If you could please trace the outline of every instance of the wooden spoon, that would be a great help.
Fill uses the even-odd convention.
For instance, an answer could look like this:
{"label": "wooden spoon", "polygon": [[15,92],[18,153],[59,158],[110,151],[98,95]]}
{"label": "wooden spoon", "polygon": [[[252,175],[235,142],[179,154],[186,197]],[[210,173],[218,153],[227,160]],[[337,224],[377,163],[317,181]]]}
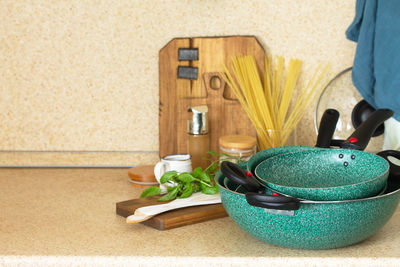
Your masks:
{"label": "wooden spoon", "polygon": [[212,204],[221,203],[220,194],[209,195],[198,192],[187,198],[180,199],[176,199],[166,204],[154,205],[142,207],[135,210],[134,214],[127,217],[126,220],[127,223],[138,223],[147,220],[156,215],[170,210],[182,208],[191,206],[204,205]]}

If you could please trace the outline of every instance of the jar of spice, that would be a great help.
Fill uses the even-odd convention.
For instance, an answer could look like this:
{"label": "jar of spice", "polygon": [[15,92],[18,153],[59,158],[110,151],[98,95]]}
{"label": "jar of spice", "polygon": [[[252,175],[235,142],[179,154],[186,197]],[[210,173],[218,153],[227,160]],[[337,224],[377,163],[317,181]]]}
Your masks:
{"label": "jar of spice", "polygon": [[[240,157],[241,161],[247,161],[256,151],[256,147],[257,141],[255,137],[242,135],[227,135],[219,137],[219,145],[220,153],[225,153],[233,157]],[[221,154],[220,160],[227,159],[227,156]]]}

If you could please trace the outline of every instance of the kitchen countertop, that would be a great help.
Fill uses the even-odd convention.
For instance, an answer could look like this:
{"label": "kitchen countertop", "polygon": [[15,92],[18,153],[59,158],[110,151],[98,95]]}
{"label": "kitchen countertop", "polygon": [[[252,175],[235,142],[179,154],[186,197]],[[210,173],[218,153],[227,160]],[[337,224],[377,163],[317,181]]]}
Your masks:
{"label": "kitchen countertop", "polygon": [[400,266],[400,210],[399,208],[389,222],[375,235],[361,243],[349,247],[331,250],[317,251],[296,250],[278,247],[258,241],[243,231],[228,217],[165,231],[159,231],[141,224],[126,224],[125,219],[115,214],[115,203],[138,197],[142,189],[134,187],[128,182],[127,169],[65,169],[5,168],[0,170],[0,265],[44,266],[48,265],[123,266],[137,265],[146,266],[164,265],[179,266],[197,266],[201,265],[216,266],[247,266],[274,264],[300,266],[335,266],[339,265],[354,266]]}

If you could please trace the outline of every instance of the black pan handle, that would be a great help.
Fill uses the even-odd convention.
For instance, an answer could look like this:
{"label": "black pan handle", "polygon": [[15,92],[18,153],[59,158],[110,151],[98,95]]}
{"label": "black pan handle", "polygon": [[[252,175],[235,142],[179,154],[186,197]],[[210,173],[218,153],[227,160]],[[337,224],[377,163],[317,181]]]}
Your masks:
{"label": "black pan handle", "polygon": [[[351,114],[351,118],[354,128],[358,128],[361,124],[361,123],[367,119],[369,115],[375,111],[375,109],[364,99],[363,99],[355,105]],[[379,125],[373,134],[372,137],[378,136],[384,133],[384,124]]]}
{"label": "black pan handle", "polygon": [[280,210],[298,210],[300,206],[300,200],[296,198],[283,196],[281,195],[268,195],[260,193],[257,193],[249,192],[245,194],[246,199],[248,203],[249,204],[253,206],[271,209]]}
{"label": "black pan handle", "polygon": [[325,148],[329,148],[331,143],[332,138],[336,128],[337,122],[339,118],[339,113],[337,110],[333,109],[326,109],[320,121],[320,123],[318,131],[317,141],[315,146],[318,147]]}
{"label": "black pan handle", "polygon": [[252,192],[258,192],[264,189],[264,187],[258,183],[255,179],[248,176],[244,170],[238,165],[232,162],[227,161],[223,161],[221,164],[221,171],[225,177],[235,183],[243,186],[247,191]]}
{"label": "black pan handle", "polygon": [[335,139],[331,140],[331,141],[330,145],[336,147],[341,147],[342,145],[346,140],[338,139]]}
{"label": "black pan handle", "polygon": [[365,149],[378,126],[380,126],[383,122],[391,117],[395,113],[389,109],[378,109],[371,114],[354,132],[346,141],[341,144],[341,147],[351,149],[363,150]]}
{"label": "black pan handle", "polygon": [[378,153],[376,154],[382,157],[388,161],[390,166],[390,176],[394,178],[399,178],[400,180],[400,166],[393,163],[387,158],[390,156],[400,160],[400,151],[392,150],[386,150]]}

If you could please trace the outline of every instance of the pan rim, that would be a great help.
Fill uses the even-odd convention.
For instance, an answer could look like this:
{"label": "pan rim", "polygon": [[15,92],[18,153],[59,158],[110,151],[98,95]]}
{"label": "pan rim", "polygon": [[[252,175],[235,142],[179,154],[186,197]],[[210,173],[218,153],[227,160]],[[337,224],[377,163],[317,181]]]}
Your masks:
{"label": "pan rim", "polygon": [[[344,200],[326,201],[321,201],[305,200],[299,199],[300,203],[303,204],[331,204],[344,203],[357,202],[366,201],[370,201],[386,197],[388,197],[397,193],[400,192],[400,188],[397,188],[399,189],[387,193],[370,197],[359,199]],[[214,179],[218,186],[219,187],[234,194],[241,195],[239,196],[245,197],[245,194],[237,192],[225,187],[225,186],[220,183],[220,179],[223,178],[227,178],[223,175],[221,171],[217,172],[214,178]],[[279,193],[282,195],[290,197],[290,196],[285,194]],[[272,191],[274,191],[273,188]]]}
{"label": "pan rim", "polygon": [[290,152],[273,156],[264,160],[256,166],[254,171],[256,180],[263,184],[265,183],[268,187],[268,184],[274,185],[280,187],[294,188],[300,189],[309,190],[315,190],[334,189],[332,188],[339,189],[344,189],[355,186],[371,182],[378,179],[384,175],[388,175],[390,168],[389,162],[385,159],[373,153],[362,151],[350,149],[343,149],[331,148],[338,151],[342,151],[348,154],[352,152],[363,154],[365,153],[369,154],[379,160],[386,163],[385,170],[380,174],[368,180],[363,181],[356,183],[349,184],[337,186],[315,187],[304,187],[285,185],[273,183],[266,180],[262,180],[257,173],[257,170],[262,163],[266,161],[270,160],[277,156],[277,157],[282,156],[280,157],[286,156],[289,154],[299,154],[314,153],[317,151],[319,154],[324,153],[329,153],[331,149],[323,149],[322,151],[318,150],[309,150]]}

